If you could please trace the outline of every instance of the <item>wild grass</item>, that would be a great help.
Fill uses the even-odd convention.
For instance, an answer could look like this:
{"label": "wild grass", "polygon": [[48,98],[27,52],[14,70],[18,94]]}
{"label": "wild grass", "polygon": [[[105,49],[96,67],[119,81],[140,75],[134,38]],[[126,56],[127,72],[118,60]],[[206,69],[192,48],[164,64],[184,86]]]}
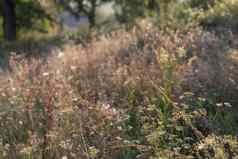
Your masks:
{"label": "wild grass", "polygon": [[9,61],[9,70],[1,74],[0,79],[0,153],[0,158],[21,159],[52,159],[56,158],[65,159],[102,159],[182,158],[234,158],[238,156],[236,136],[237,132],[237,117],[236,113],[237,95],[237,67],[235,42],[237,41],[237,36],[231,33],[222,35],[204,31],[197,27],[190,27],[175,31],[171,30],[162,31],[151,24],[134,28],[129,31],[121,30],[114,31],[109,34],[97,36],[85,45],[66,44],[62,49],[53,49],[46,60],[35,58],[26,59],[20,55],[10,56]]}

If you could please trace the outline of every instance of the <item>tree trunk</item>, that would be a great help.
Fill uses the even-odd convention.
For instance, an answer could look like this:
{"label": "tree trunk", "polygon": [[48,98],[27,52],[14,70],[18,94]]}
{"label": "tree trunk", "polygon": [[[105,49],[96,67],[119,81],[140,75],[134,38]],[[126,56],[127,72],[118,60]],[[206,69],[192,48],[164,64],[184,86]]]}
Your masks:
{"label": "tree trunk", "polygon": [[91,8],[89,14],[88,12],[88,17],[90,25],[90,29],[92,29],[96,24],[95,19],[96,21],[95,17],[96,19],[96,9],[97,5],[96,4],[96,0],[92,0],[90,1],[91,3]]}
{"label": "tree trunk", "polygon": [[16,21],[15,4],[15,0],[1,0],[2,2],[2,7],[3,23],[4,39],[8,41],[11,41],[16,40]]}

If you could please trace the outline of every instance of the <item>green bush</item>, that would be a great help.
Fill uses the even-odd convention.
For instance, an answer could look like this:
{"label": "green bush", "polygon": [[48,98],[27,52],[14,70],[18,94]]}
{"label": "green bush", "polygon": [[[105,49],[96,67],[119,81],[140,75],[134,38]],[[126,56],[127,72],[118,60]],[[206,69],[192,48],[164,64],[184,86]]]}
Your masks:
{"label": "green bush", "polygon": [[208,7],[206,8],[200,8],[199,6],[194,10],[195,12],[195,14],[202,25],[206,27],[225,27],[235,29],[237,29],[238,25],[238,19],[237,21],[238,11],[238,1],[236,0],[219,0],[221,1],[216,1],[212,4],[214,5],[208,5]]}

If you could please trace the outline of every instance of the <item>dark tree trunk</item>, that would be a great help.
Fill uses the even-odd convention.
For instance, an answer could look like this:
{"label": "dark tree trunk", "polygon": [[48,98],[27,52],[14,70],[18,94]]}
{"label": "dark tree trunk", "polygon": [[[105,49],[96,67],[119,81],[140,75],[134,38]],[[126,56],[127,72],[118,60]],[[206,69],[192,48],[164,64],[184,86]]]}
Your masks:
{"label": "dark tree trunk", "polygon": [[91,3],[91,8],[89,14],[88,12],[88,17],[90,25],[91,30],[96,24],[95,19],[96,21],[95,17],[96,19],[96,9],[97,5],[96,4],[96,0],[92,0],[90,1]]}
{"label": "dark tree trunk", "polygon": [[12,41],[16,39],[16,21],[15,4],[15,0],[1,0],[2,2],[2,7],[3,23],[4,39],[8,41]]}

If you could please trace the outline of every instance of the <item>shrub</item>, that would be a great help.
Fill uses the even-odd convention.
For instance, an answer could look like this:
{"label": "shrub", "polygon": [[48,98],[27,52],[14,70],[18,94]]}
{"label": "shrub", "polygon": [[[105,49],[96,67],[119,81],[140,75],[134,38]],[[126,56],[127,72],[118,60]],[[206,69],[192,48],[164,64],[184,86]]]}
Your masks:
{"label": "shrub", "polygon": [[225,27],[237,30],[238,22],[236,16],[237,18],[238,13],[237,11],[238,5],[237,1],[229,0],[223,1],[225,0],[220,0],[222,1],[216,1],[212,4],[214,5],[208,5],[204,10],[204,6],[202,9],[198,7],[197,13],[194,15],[198,16],[198,19],[203,26],[208,27]]}

